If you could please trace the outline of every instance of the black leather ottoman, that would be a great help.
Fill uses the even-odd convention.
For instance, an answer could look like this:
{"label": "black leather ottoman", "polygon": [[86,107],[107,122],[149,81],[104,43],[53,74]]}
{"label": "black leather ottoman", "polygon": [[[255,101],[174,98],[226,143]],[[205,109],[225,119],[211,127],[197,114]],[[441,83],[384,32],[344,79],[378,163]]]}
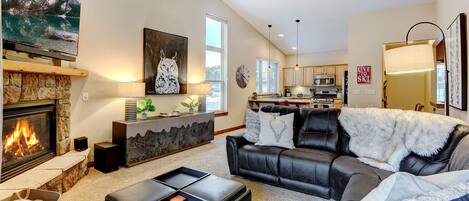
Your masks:
{"label": "black leather ottoman", "polygon": [[[190,181],[188,178],[192,172],[195,175],[202,172],[186,168],[180,168],[162,175],[130,186],[109,194],[105,197],[105,201],[169,201],[173,196],[180,195],[186,198],[186,201],[251,201],[252,197],[251,191],[244,185],[238,182],[222,178],[205,173],[205,176],[201,176],[197,181],[189,183],[182,188],[175,187],[175,184],[180,184],[186,182],[183,180]],[[165,182],[159,181],[164,179]],[[177,181],[180,179],[184,181]]]}
{"label": "black leather ottoman", "polygon": [[238,182],[222,178],[215,176],[211,175],[181,190],[189,194],[194,195],[204,200],[211,201],[251,201],[251,191],[244,185]]}
{"label": "black leather ottoman", "polygon": [[150,179],[135,184],[117,191],[107,195],[106,194],[105,201],[154,201],[161,200],[175,193],[176,190],[164,185],[157,182],[151,179]]}

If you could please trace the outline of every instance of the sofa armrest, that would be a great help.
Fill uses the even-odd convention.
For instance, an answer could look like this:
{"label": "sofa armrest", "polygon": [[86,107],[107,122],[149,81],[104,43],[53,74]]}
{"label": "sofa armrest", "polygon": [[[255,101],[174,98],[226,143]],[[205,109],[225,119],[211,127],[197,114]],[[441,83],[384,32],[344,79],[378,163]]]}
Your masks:
{"label": "sofa armrest", "polygon": [[342,197],[341,201],[359,201],[361,200],[369,193],[380,184],[381,180],[377,177],[372,176],[364,174],[354,174],[350,179],[342,196]]}
{"label": "sofa armrest", "polygon": [[233,175],[239,175],[238,160],[238,149],[247,144],[251,143],[245,139],[242,135],[243,134],[237,134],[235,135],[231,135],[226,137],[226,146],[228,162],[230,173]]}

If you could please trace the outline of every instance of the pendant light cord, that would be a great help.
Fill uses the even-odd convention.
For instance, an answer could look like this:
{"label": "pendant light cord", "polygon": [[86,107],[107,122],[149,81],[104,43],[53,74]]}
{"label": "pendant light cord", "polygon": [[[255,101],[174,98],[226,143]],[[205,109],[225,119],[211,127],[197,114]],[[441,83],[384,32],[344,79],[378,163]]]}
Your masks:
{"label": "pendant light cord", "polygon": [[299,26],[300,20],[296,20],[297,24],[297,39],[296,43],[297,41],[296,50],[296,68],[300,67],[299,66]]}
{"label": "pendant light cord", "polygon": [[268,70],[271,70],[271,31],[272,25],[268,25],[269,29],[269,57],[268,66]]}

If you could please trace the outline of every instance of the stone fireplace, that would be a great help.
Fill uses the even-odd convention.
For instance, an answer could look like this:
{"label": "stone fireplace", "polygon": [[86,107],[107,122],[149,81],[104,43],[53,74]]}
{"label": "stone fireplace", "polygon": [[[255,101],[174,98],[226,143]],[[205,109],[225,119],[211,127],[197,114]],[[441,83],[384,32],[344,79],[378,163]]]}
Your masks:
{"label": "stone fireplace", "polygon": [[4,84],[4,97],[3,101],[4,109],[4,120],[2,137],[3,141],[2,168],[2,176],[1,180],[3,181],[30,169],[46,161],[51,159],[56,155],[60,156],[70,151],[70,99],[71,77],[69,76],[28,73],[4,72],[3,76]]}

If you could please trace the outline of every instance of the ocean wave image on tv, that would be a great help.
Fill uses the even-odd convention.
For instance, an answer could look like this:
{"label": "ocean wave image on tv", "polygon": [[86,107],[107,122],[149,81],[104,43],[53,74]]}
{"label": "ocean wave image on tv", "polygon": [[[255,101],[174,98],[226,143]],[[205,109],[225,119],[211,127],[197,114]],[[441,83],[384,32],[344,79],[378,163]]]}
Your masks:
{"label": "ocean wave image on tv", "polygon": [[79,0],[1,0],[2,6],[2,25],[3,39],[11,42],[24,44],[41,48],[65,53],[73,55],[77,55],[78,49],[78,45],[80,18],[80,8],[81,4]]}

